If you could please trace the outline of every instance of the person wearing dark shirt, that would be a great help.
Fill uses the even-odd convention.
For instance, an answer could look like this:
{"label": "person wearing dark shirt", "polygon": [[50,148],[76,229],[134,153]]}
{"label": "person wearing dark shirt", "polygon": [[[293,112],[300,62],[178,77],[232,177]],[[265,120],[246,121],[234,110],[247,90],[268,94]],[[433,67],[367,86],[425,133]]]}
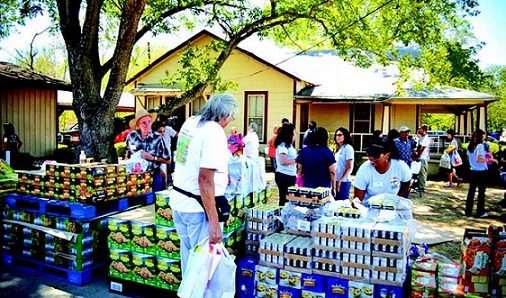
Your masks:
{"label": "person wearing dark shirt", "polygon": [[17,166],[19,161],[17,156],[19,150],[23,144],[22,140],[19,137],[15,132],[14,124],[10,123],[4,123],[4,131],[2,147],[3,151],[6,152],[4,157],[15,169]]}
{"label": "person wearing dark shirt", "polygon": [[400,160],[405,162],[409,167],[411,167],[413,152],[414,154],[412,142],[409,139],[410,130],[409,127],[405,126],[401,126],[399,130],[399,137],[395,139],[394,138],[394,142],[398,152]]}
{"label": "person wearing dark shirt", "polygon": [[335,190],[336,180],[336,161],[332,152],[328,147],[328,133],[326,129],[322,127],[317,127],[314,132],[309,135],[307,145],[306,147],[302,149],[296,160],[298,164],[298,175],[302,175],[304,187],[314,188],[319,187],[327,187]]}

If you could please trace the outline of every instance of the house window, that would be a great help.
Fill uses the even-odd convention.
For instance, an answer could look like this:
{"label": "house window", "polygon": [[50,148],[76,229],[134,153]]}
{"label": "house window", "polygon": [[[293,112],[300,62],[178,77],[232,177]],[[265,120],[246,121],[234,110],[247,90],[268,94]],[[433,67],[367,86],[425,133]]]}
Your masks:
{"label": "house window", "polygon": [[245,105],[246,109],[245,116],[246,114],[245,121],[246,119],[245,128],[246,131],[250,123],[254,122],[258,125],[258,129],[257,133],[259,138],[259,143],[265,143],[266,137],[266,133],[265,129],[267,120],[267,92],[246,92],[245,95],[246,100]]}
{"label": "house window", "polygon": [[150,96],[146,97],[146,110],[148,110],[148,111],[152,109],[158,108],[161,104],[161,97],[159,96]]}
{"label": "house window", "polygon": [[352,107],[352,132],[356,134],[357,133],[372,133],[372,122],[373,110],[372,105],[368,104],[353,104]]}
{"label": "house window", "polygon": [[207,101],[204,97],[200,97],[191,102],[190,108],[191,114],[192,115],[196,115],[205,104]]}

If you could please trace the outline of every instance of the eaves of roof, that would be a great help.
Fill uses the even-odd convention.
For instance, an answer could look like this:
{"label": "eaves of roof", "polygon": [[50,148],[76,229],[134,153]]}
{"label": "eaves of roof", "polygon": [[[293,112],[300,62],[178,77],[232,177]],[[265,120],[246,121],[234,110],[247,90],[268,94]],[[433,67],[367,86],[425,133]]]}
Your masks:
{"label": "eaves of roof", "polygon": [[62,80],[57,79],[52,77],[8,62],[0,61],[0,85],[11,86],[33,87],[51,89],[71,91],[72,89],[70,83]]}

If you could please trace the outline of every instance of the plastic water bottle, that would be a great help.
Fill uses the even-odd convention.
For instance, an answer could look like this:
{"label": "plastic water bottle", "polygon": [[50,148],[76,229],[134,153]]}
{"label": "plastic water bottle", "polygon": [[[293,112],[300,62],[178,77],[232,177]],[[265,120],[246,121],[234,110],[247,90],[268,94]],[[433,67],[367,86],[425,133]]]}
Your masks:
{"label": "plastic water bottle", "polygon": [[79,158],[79,163],[81,164],[85,164],[86,162],[86,155],[84,151],[85,150],[81,150],[81,152]]}

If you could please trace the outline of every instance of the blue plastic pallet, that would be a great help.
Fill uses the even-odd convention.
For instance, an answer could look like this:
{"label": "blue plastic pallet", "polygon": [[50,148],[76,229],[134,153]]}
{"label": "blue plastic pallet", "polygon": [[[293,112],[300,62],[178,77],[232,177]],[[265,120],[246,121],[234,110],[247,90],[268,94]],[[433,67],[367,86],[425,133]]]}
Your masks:
{"label": "blue plastic pallet", "polygon": [[13,266],[20,270],[32,273],[42,274],[48,277],[81,286],[88,284],[97,277],[102,276],[107,273],[107,262],[94,265],[88,269],[78,271],[74,271],[45,263],[40,261],[33,260],[22,257],[9,255],[4,252],[2,257],[4,265]]}
{"label": "blue plastic pallet", "polygon": [[146,193],[141,195],[102,202],[95,205],[92,205],[75,202],[61,201],[16,194],[11,194],[6,196],[5,199],[6,204],[9,208],[18,209],[55,216],[63,216],[85,221],[98,217],[125,210],[138,205],[148,205],[154,203],[154,193]]}

